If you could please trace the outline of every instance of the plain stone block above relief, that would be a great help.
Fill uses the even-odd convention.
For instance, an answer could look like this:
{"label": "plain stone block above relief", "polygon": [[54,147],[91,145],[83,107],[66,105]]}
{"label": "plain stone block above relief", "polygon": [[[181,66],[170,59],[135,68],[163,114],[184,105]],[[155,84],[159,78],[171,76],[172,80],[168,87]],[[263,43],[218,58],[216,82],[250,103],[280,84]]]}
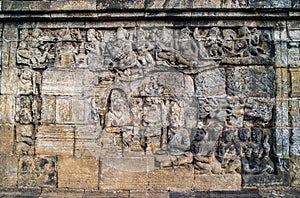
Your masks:
{"label": "plain stone block above relief", "polygon": [[88,10],[93,11],[100,10],[98,11],[113,10],[121,10],[125,11],[129,9],[142,10],[146,9],[153,10],[166,10],[181,9],[185,10],[196,9],[275,9],[299,8],[299,0],[230,0],[136,0],[138,1],[130,0],[83,0],[79,1],[73,0],[42,0],[38,1],[2,0],[2,11],[41,11],[45,12],[54,11],[65,11]]}

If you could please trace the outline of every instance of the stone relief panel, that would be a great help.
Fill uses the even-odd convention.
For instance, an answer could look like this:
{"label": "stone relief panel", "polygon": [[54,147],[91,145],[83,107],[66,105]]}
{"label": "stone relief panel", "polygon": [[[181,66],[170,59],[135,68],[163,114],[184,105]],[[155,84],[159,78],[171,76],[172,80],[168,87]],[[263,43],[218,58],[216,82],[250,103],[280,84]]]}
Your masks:
{"label": "stone relief panel", "polygon": [[[92,154],[97,158],[112,156],[122,157],[146,156],[154,159],[156,169],[166,169],[182,167],[194,167],[198,174],[241,174],[246,185],[252,185],[254,180],[261,179],[267,175],[281,180],[278,158],[272,144],[274,122],[275,90],[275,72],[273,66],[273,40],[272,29],[242,26],[233,28],[215,27],[128,27],[108,28],[20,29],[17,53],[17,66],[20,70],[20,84],[16,101],[15,121],[21,125],[18,133],[19,153],[28,154],[32,152],[30,147],[36,139],[38,153],[45,154],[43,146],[52,141],[48,134],[51,128],[43,131],[43,124],[62,126],[93,126],[93,130],[97,135],[87,138],[84,133],[74,134],[82,146],[86,143]],[[72,155],[73,132],[66,137],[59,137],[63,141],[68,140],[68,154]],[[32,132],[22,133],[21,127],[32,128]],[[246,4],[242,1],[235,1],[235,4]],[[35,135],[37,124],[41,125]],[[54,149],[53,153],[62,152]]]}

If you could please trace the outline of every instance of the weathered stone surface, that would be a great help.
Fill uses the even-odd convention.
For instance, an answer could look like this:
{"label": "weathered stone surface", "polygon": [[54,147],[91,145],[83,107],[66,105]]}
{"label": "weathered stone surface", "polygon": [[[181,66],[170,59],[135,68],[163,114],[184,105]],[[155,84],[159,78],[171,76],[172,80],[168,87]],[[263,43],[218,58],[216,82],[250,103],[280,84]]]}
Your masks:
{"label": "weathered stone surface", "polygon": [[144,8],[145,4],[145,0],[139,0],[135,1],[129,0],[131,1],[118,0],[120,1],[112,0],[96,0],[97,4],[97,10],[110,9],[140,9]]}
{"label": "weathered stone surface", "polygon": [[300,160],[298,155],[294,155],[296,156],[292,157],[291,162],[291,185],[295,187],[299,187],[300,186],[300,182],[299,167]]}
{"label": "weathered stone surface", "polygon": [[67,0],[62,0],[58,1],[51,1],[51,5],[50,9],[53,10],[96,10],[96,0],[87,0],[83,1]]}
{"label": "weathered stone surface", "polygon": [[68,157],[60,157],[59,156],[57,164],[58,186],[60,188],[71,188],[94,189],[98,189],[99,169],[99,161],[95,159],[83,159]]}
{"label": "weathered stone surface", "polygon": [[0,123],[6,124],[15,122],[14,121],[14,117],[15,113],[14,112],[15,104],[15,100],[14,96],[8,95],[0,95]]}
{"label": "weathered stone surface", "polygon": [[32,157],[34,156],[21,156],[19,160],[18,171],[18,186],[21,187],[55,187],[57,183],[56,161],[56,157],[46,156]]}
{"label": "weathered stone surface", "polygon": [[69,156],[73,156],[74,146],[74,127],[70,126],[63,125],[59,126],[59,125],[55,126],[49,125],[51,126],[42,126],[38,127],[36,137],[36,154],[43,155],[58,155]]}
{"label": "weathered stone surface", "polygon": [[[207,191],[227,191],[223,196],[245,195],[242,187],[260,189],[264,196],[270,189],[265,190],[259,186],[270,186],[279,195],[273,185],[298,187],[299,151],[299,83],[299,25],[298,14],[299,1],[247,0],[182,0],[149,0],[127,1],[121,0],[55,1],[46,0],[42,1],[1,1],[0,48],[0,156],[3,162],[0,167],[4,196],[19,196],[25,187],[29,191],[23,195],[34,196],[87,197],[195,197],[204,195]],[[249,191],[248,195],[256,197],[258,193]],[[285,195],[293,195],[292,190]],[[218,192],[211,196],[219,196]]]}
{"label": "weathered stone surface", "polygon": [[18,179],[17,175],[18,171],[18,157],[16,156],[12,156],[0,155],[1,164],[0,169],[0,174],[2,179],[0,181],[0,185],[3,186],[12,186],[12,187],[17,185],[17,181]]}
{"label": "weathered stone surface", "polygon": [[120,158],[113,158],[101,159],[100,162],[101,170],[99,188],[101,190],[111,190],[115,189],[120,190],[146,190],[148,186],[148,173],[154,170],[154,159],[145,157],[136,157],[132,158],[128,157],[123,158],[119,157]]}
{"label": "weathered stone surface", "polygon": [[78,198],[83,197],[84,193],[84,190],[82,189],[63,189],[47,188],[43,188],[41,193],[40,196],[41,197],[50,197],[67,198],[71,198],[73,197]]}
{"label": "weathered stone surface", "polygon": [[296,69],[291,70],[293,69],[290,70],[291,74],[291,96],[294,97],[298,97],[300,94],[299,77],[300,79],[300,70]]}
{"label": "weathered stone surface", "polygon": [[0,154],[11,155],[13,153],[14,149],[14,126],[12,125],[0,125]]}
{"label": "weathered stone surface", "polygon": [[7,11],[42,11],[40,10],[46,11],[50,9],[50,1],[37,2],[35,1],[3,1],[2,10]]}
{"label": "weathered stone surface", "polygon": [[173,191],[191,191],[193,187],[194,173],[192,168],[180,168],[176,169],[166,169],[156,170],[152,172],[149,173],[149,189],[156,191],[162,191],[166,190]]}
{"label": "weathered stone surface", "polygon": [[195,180],[194,187],[196,191],[200,191],[204,189],[216,191],[232,191],[236,190],[237,191],[241,190],[241,182],[242,184],[241,176],[238,174],[227,174],[223,175],[214,176],[210,175],[195,175]]}

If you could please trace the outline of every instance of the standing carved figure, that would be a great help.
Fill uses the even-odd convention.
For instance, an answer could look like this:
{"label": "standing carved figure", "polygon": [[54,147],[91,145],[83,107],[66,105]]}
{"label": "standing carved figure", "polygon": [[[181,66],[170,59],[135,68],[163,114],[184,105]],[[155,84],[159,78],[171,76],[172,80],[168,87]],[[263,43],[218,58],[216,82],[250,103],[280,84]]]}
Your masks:
{"label": "standing carved figure", "polygon": [[151,52],[154,48],[154,47],[151,43],[146,40],[145,36],[145,32],[143,29],[139,28],[138,27],[137,34],[136,38],[137,37],[134,47],[137,52],[137,58],[143,66],[151,66],[155,65],[155,62]]}
{"label": "standing carved figure", "polygon": [[97,31],[94,29],[89,29],[87,32],[87,40],[86,49],[88,53],[87,56],[87,65],[93,69],[100,67],[103,65],[103,58],[105,47],[103,40],[104,35],[103,34],[101,31]]}

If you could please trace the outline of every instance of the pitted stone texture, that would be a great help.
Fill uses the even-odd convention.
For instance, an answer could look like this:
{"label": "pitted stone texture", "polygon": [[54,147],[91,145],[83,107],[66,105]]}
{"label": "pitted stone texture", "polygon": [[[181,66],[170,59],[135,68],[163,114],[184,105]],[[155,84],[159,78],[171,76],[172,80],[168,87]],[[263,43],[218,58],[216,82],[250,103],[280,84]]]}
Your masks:
{"label": "pitted stone texture", "polygon": [[154,170],[154,159],[146,157],[121,157],[119,158],[111,158],[101,159],[100,165],[101,169],[99,188],[101,190],[139,190],[143,191],[147,189],[148,185],[148,174]]}
{"label": "pitted stone texture", "polygon": [[56,157],[50,156],[41,156],[37,157],[29,156],[21,156],[19,160],[18,177],[18,186],[21,187],[55,187],[57,184],[56,161]]}
{"label": "pitted stone texture", "polygon": [[16,156],[12,156],[0,155],[1,164],[0,169],[0,173],[1,177],[0,184],[2,186],[15,186],[17,185],[17,181],[18,163],[18,157]]}
{"label": "pitted stone texture", "polygon": [[149,189],[151,189],[155,191],[162,191],[166,190],[173,191],[191,191],[193,187],[194,174],[194,170],[191,168],[178,168],[174,169],[159,169],[149,173]]}
{"label": "pitted stone texture", "polygon": [[57,173],[58,177],[58,187],[61,188],[71,188],[92,189],[98,189],[99,165],[99,161],[95,159],[83,159],[68,157],[58,157]]}
{"label": "pitted stone texture", "polygon": [[143,9],[145,5],[145,0],[135,0],[137,1],[131,0],[96,0],[97,4],[97,10],[114,9]]}
{"label": "pitted stone texture", "polygon": [[69,156],[73,156],[74,146],[74,127],[70,126],[62,125],[51,125],[49,126],[39,126],[37,130],[36,141],[36,154],[43,155],[58,155]]}
{"label": "pitted stone texture", "polygon": [[237,174],[233,174],[215,175],[205,175],[207,174],[201,175],[197,175],[196,173],[195,178],[195,185],[194,183],[195,189],[196,191],[200,191],[204,189],[208,190],[219,191],[231,191],[235,190],[237,191],[241,190],[241,186],[242,182],[241,175]]}
{"label": "pitted stone texture", "polygon": [[9,155],[11,155],[13,153],[14,149],[14,126],[12,125],[0,125],[0,154]]}
{"label": "pitted stone texture", "polygon": [[15,113],[14,112],[15,104],[15,100],[14,96],[10,95],[0,95],[0,123],[6,124],[15,122],[14,121],[14,117]]}

